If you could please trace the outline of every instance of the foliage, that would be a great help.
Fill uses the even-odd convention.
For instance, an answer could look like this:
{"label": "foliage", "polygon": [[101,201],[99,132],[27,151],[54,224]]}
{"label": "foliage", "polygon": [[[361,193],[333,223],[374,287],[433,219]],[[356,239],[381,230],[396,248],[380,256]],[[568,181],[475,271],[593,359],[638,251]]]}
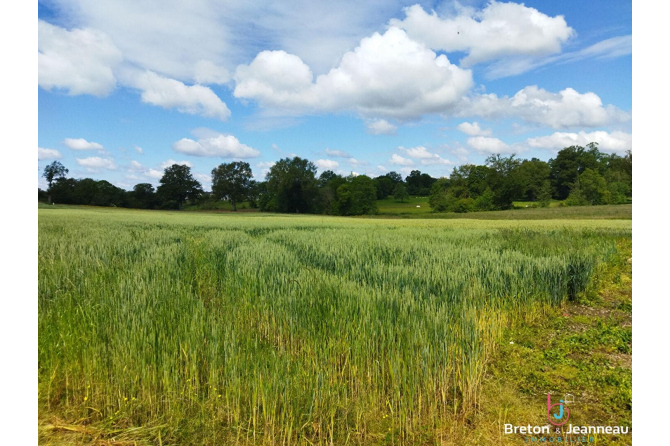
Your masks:
{"label": "foliage", "polygon": [[234,211],[237,211],[237,203],[248,199],[253,186],[252,173],[249,163],[243,162],[233,162],[229,163],[224,163],[212,170],[212,194],[217,199],[228,199],[232,205]]}
{"label": "foliage", "polygon": [[172,208],[181,209],[182,205],[188,200],[192,201],[196,200],[202,195],[203,191],[201,184],[193,178],[189,167],[185,165],[174,164],[165,168],[163,176],[160,181],[160,185],[157,190],[157,193],[161,199],[164,208]]}
{"label": "foliage", "polygon": [[402,183],[398,183],[395,187],[393,193],[394,199],[399,200],[402,202],[407,199],[409,198],[409,194],[405,187]]}
{"label": "foliage", "polygon": [[65,175],[70,171],[62,165],[59,161],[54,161],[46,166],[43,173],[43,177],[47,180],[50,189],[54,180],[65,177]]}
{"label": "foliage", "polygon": [[319,201],[318,184],[315,177],[316,167],[312,162],[298,157],[281,159],[271,167],[266,177],[267,183],[267,199],[263,201],[261,210],[286,213],[316,213],[319,209]]}

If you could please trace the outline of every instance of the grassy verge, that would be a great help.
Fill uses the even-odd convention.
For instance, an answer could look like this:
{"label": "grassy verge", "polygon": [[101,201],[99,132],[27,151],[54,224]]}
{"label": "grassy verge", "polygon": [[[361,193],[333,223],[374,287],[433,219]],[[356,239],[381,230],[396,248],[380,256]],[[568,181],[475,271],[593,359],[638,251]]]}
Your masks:
{"label": "grassy verge", "polygon": [[[575,402],[570,404],[570,423],[577,425],[608,426],[632,426],[632,274],[631,239],[618,242],[618,251],[607,264],[601,265],[588,289],[579,295],[577,301],[552,309],[532,323],[510,330],[488,367],[478,408],[452,423],[453,429],[445,433],[443,444],[464,445],[496,444],[515,445],[527,443],[529,436],[519,434],[504,435],[504,424],[523,425],[546,425],[546,394],[551,393],[557,399],[566,394],[574,395]],[[593,435],[593,445],[632,444],[632,435]]]}
{"label": "grassy verge", "polygon": [[499,211],[472,212],[466,213],[435,213],[429,210],[420,212],[395,213],[389,212],[389,208],[379,207],[380,213],[375,216],[365,216],[375,218],[399,218],[408,219],[412,218],[429,219],[465,219],[488,220],[517,220],[570,219],[632,219],[632,204],[624,205],[583,206],[577,207],[522,208]]}

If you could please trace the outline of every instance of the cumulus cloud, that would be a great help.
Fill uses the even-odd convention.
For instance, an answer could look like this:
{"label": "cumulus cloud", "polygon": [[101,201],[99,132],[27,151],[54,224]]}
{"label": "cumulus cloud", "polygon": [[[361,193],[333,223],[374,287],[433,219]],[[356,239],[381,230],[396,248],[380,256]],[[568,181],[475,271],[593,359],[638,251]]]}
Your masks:
{"label": "cumulus cloud", "polygon": [[443,158],[437,154],[429,152],[425,147],[421,146],[410,148],[399,147],[399,149],[405,152],[409,157],[420,159],[422,165],[433,165],[438,164],[443,165],[447,165],[454,164],[449,160]]}
{"label": "cumulus cloud", "polygon": [[519,150],[505,143],[498,138],[481,136],[469,137],[467,143],[469,146],[479,152],[484,153],[496,154],[513,153]]}
{"label": "cumulus cloud", "polygon": [[142,164],[135,160],[132,160],[130,163],[130,170],[137,171],[141,171],[145,169],[145,168]]}
{"label": "cumulus cloud", "polygon": [[327,155],[335,157],[348,158],[352,157],[351,156],[350,154],[344,151],[340,150],[336,150],[328,148],[326,148],[325,151]]}
{"label": "cumulus cloud", "polygon": [[176,161],[172,159],[169,159],[159,164],[159,169],[164,169],[171,166],[176,164],[186,166],[192,168],[193,164],[191,162],[183,160],[184,161]]}
{"label": "cumulus cloud", "polygon": [[464,99],[458,116],[480,116],[486,118],[503,118],[518,117],[530,123],[544,125],[559,129],[579,126],[588,127],[600,126],[616,122],[624,122],[631,119],[631,115],[611,105],[604,106],[599,96],[592,92],[580,93],[571,88],[567,88],[556,94],[535,86],[528,86],[518,92],[511,98],[507,96],[500,97],[495,94],[484,94]]}
{"label": "cumulus cloud", "polygon": [[232,114],[226,105],[210,88],[200,85],[194,85],[188,86],[178,80],[167,78],[150,71],[138,71],[130,70],[123,72],[122,77],[125,83],[142,91],[141,98],[143,102],[169,109],[173,108],[184,113],[201,115],[205,117],[215,118],[224,121]]}
{"label": "cumulus cloud", "polygon": [[323,170],[331,170],[336,168],[340,165],[337,161],[326,159],[319,159],[314,162],[315,165],[319,168]]}
{"label": "cumulus cloud", "polygon": [[195,156],[233,158],[252,158],[260,156],[261,153],[257,150],[240,142],[237,138],[231,135],[223,135],[221,134],[215,137],[201,138],[196,141],[186,138],[181,139],[173,144],[173,149],[178,152]]}
{"label": "cumulus cloud", "polygon": [[411,37],[424,43],[430,48],[447,52],[468,52],[467,56],[461,60],[461,65],[467,67],[475,64],[513,55],[541,56],[560,52],[562,44],[575,35],[575,31],[568,26],[563,16],[550,17],[533,8],[517,3],[501,3],[493,1],[479,12],[469,8],[461,8],[458,15],[442,19],[434,12],[429,14],[418,4],[405,9],[406,16],[405,20],[391,19],[390,25],[405,29]]}
{"label": "cumulus cloud", "polygon": [[414,161],[410,159],[406,158],[404,158],[394,153],[389,161],[391,164],[403,166],[410,166],[414,165]]}
{"label": "cumulus cloud", "polygon": [[38,160],[58,159],[62,157],[62,155],[58,150],[38,147]]}
{"label": "cumulus cloud", "polygon": [[104,148],[102,145],[96,142],[90,142],[82,138],[72,139],[74,138],[66,138],[63,142],[67,147],[73,150],[103,150]]}
{"label": "cumulus cloud", "polygon": [[69,95],[89,94],[97,96],[106,96],[115,88],[116,80],[112,69],[122,61],[122,54],[107,35],[94,29],[74,29],[70,31],[39,20],[38,25],[38,82],[41,87],[47,90],[55,89],[66,89]]}
{"label": "cumulus cloud", "polygon": [[107,169],[112,170],[116,169],[116,165],[115,165],[113,160],[108,158],[94,157],[88,157],[83,159],[77,158],[76,161],[79,165],[95,170],[98,169]]}
{"label": "cumulus cloud", "polygon": [[492,134],[490,129],[483,130],[477,122],[470,123],[466,122],[461,122],[457,127],[457,129],[466,134],[472,136],[488,136]]}
{"label": "cumulus cloud", "polygon": [[143,154],[143,149],[141,147],[137,146],[134,147],[134,148],[139,154]]}
{"label": "cumulus cloud", "polygon": [[397,127],[386,120],[382,119],[376,119],[378,120],[371,121],[367,123],[367,128],[369,133],[377,135],[382,134],[396,134]]}
{"label": "cumulus cloud", "polygon": [[160,179],[164,176],[164,171],[162,170],[152,169],[148,169],[145,173],[146,176],[153,179]]}
{"label": "cumulus cloud", "polygon": [[456,104],[472,85],[472,72],[451,64],[445,55],[437,55],[423,45],[410,39],[404,31],[393,26],[383,34],[375,33],[370,37],[362,39],[358,47],[344,54],[338,66],[313,80],[313,75],[309,67],[297,56],[281,51],[263,51],[248,65],[241,65],[236,69],[234,95],[239,98],[257,100],[263,107],[298,112],[329,112],[349,110],[357,112],[362,115],[403,120],[418,119],[422,114],[445,112]]}
{"label": "cumulus cloud", "polygon": [[542,137],[530,138],[526,141],[530,147],[537,148],[542,148],[557,151],[570,146],[585,146],[589,143],[594,142],[598,143],[598,148],[603,151],[610,152],[622,153],[628,150],[632,150],[632,135],[628,133],[617,131],[609,133],[605,131],[596,131],[589,133],[581,131],[578,133],[570,133],[556,132],[551,135]]}

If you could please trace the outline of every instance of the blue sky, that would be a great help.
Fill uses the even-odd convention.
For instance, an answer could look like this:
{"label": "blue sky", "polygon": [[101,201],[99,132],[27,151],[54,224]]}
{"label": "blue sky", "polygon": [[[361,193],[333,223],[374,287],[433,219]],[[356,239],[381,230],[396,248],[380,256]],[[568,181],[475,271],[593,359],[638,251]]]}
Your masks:
{"label": "blue sky", "polygon": [[38,72],[39,177],[45,165],[57,159],[69,168],[71,177],[105,179],[128,190],[141,181],[157,184],[164,167],[174,162],[188,163],[207,190],[211,170],[220,163],[241,160],[249,162],[257,179],[262,179],[272,162],[287,156],[302,156],[316,163],[319,168],[374,176],[394,170],[406,175],[414,168],[435,176],[448,176],[454,167],[464,163],[482,163],[489,154],[500,153],[547,160],[564,146],[597,141],[604,152],[621,153],[632,148],[632,2],[615,1],[505,2],[342,2],[337,5],[315,2],[214,2],[206,0],[185,7],[182,1],[59,1],[40,2]]}

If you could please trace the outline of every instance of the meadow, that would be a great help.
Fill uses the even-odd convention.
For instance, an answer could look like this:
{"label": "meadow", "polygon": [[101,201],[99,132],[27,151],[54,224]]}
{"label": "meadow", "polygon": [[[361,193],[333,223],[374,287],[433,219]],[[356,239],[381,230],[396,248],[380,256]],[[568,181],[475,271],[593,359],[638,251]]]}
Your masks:
{"label": "meadow", "polygon": [[631,219],[482,220],[464,219],[376,219],[312,216],[284,216],[258,213],[239,215],[84,208],[39,209],[39,416],[104,429],[107,433],[147,444],[378,444],[437,443],[448,419],[477,407],[488,363],[498,352],[505,332],[520,328],[577,297],[588,288],[599,266],[617,254],[618,244],[631,238]]}

